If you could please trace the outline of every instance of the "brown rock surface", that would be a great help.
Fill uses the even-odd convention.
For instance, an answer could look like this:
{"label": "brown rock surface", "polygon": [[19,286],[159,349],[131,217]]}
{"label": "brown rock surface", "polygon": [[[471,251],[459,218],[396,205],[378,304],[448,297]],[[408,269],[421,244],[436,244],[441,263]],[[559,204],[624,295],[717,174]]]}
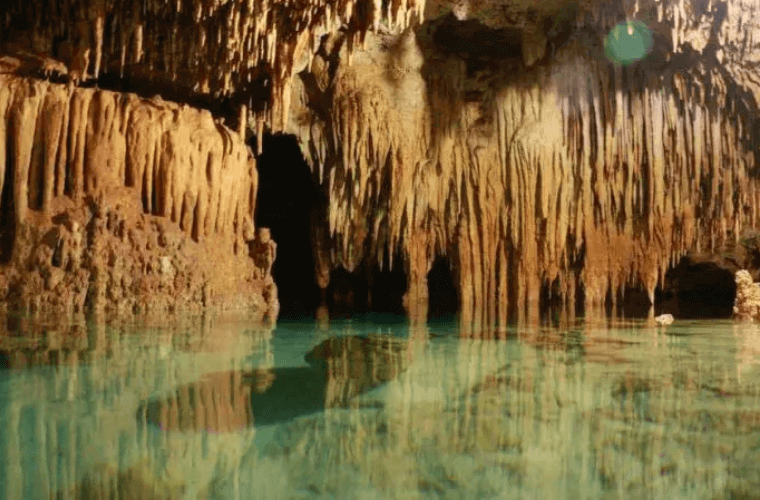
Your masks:
{"label": "brown rock surface", "polygon": [[749,272],[745,270],[741,270],[736,273],[736,280],[737,290],[734,311],[735,318],[745,321],[754,322],[760,321],[760,287],[754,282]]}
{"label": "brown rock surface", "polygon": [[[257,176],[250,150],[236,134],[215,122],[209,113],[161,101],[147,101],[132,95],[66,86],[0,74],[0,190],[3,194],[2,261],[0,276],[2,299],[12,307],[69,311],[155,312],[206,307],[227,308],[255,307],[264,316],[277,317],[277,297],[268,269],[257,268],[243,234],[251,235]],[[270,262],[274,257],[272,249],[266,254]]]}
{"label": "brown rock surface", "polygon": [[[756,113],[751,97],[759,90],[743,75],[758,74],[736,50],[733,67],[722,67],[704,42],[718,45],[735,38],[749,42],[757,27],[737,1],[712,9],[696,2],[638,2],[627,7],[613,2],[582,2],[566,21],[561,11],[542,11],[557,23],[566,24],[565,40],[553,39],[549,58],[528,68],[519,41],[493,52],[484,41],[502,36],[509,23],[494,13],[498,5],[507,10],[520,2],[470,2],[467,16],[433,19],[414,32],[367,34],[365,47],[354,49],[351,64],[344,64],[344,41],[333,36],[301,76],[301,88],[295,90],[289,129],[298,135],[330,197],[325,233],[342,250],[331,266],[355,267],[362,258],[378,259],[398,246],[402,247],[409,280],[408,293],[424,300],[425,276],[436,253],[447,255],[456,268],[462,317],[482,324],[505,320],[510,309],[520,314],[537,307],[542,288],[553,290],[569,305],[582,292],[587,306],[598,304],[632,286],[642,288],[653,302],[655,288],[662,285],[666,271],[690,250],[715,252],[745,228],[758,226],[757,200],[760,195],[752,146],[757,139],[749,129]],[[655,46],[647,62],[629,67],[615,66],[603,56],[603,41],[608,30],[625,19],[644,19],[654,32]],[[452,29],[462,33],[460,40],[449,40]]]}

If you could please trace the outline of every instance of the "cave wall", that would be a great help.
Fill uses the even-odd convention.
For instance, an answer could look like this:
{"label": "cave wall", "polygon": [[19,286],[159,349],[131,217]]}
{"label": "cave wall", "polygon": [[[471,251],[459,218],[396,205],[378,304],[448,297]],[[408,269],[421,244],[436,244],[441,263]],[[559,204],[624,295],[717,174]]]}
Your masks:
{"label": "cave wall", "polygon": [[262,253],[252,222],[258,180],[254,158],[240,135],[215,121],[210,113],[156,99],[147,100],[131,95],[0,74],[0,188],[7,212],[2,236],[10,250],[0,271],[1,292],[5,304],[24,308],[83,311],[87,308],[129,312],[160,311],[216,305],[225,308],[247,305],[257,307],[262,314],[276,315],[276,293],[265,265],[256,266],[250,255]]}

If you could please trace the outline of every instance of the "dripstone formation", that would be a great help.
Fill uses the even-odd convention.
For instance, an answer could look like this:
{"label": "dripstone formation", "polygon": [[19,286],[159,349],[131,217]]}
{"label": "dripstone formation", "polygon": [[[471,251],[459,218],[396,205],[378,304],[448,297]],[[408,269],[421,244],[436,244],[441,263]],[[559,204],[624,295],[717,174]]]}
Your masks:
{"label": "dripstone formation", "polygon": [[[271,281],[254,269],[270,257],[248,257],[257,187],[253,155],[243,139],[277,131],[296,135],[325,200],[311,223],[317,284],[327,288],[332,270],[403,264],[407,278],[405,303],[409,311],[425,316],[428,274],[437,255],[447,258],[454,272],[462,320],[468,323],[505,323],[510,316],[535,316],[542,300],[589,307],[623,300],[628,289],[642,289],[652,302],[667,273],[688,251],[714,252],[737,241],[745,230],[758,227],[759,190],[757,160],[760,33],[753,0],[583,0],[572,2],[512,0],[358,0],[289,2],[237,0],[59,1],[8,1],[0,9],[2,52],[0,94],[0,145],[6,144],[2,213],[15,227],[3,233],[9,293],[24,296],[23,290],[62,286],[83,302],[113,304],[128,296],[139,309],[139,293],[119,274],[142,268],[151,290],[163,290],[168,302],[202,303],[203,289],[220,290],[211,281],[223,278],[208,256],[217,251],[240,285],[224,291],[271,311],[275,299]],[[111,211],[149,240],[154,222],[177,229],[208,263],[187,271],[174,250],[148,250],[151,272],[138,259],[122,268],[117,257],[92,265],[101,246],[117,256],[136,245],[112,230],[85,201],[118,193],[125,201],[106,203]],[[644,59],[625,65],[610,59],[610,34],[645,26],[653,43]],[[70,249],[87,248],[63,278],[54,277],[56,248],[36,251],[53,228]],[[110,82],[160,100],[91,88]],[[221,124],[210,113],[168,101],[213,108]],[[63,207],[79,216],[56,219]]]}

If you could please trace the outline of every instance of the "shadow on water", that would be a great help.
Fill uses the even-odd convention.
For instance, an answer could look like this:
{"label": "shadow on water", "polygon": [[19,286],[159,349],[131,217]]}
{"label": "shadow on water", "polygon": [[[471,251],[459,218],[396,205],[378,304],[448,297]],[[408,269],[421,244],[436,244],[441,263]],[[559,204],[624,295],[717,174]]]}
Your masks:
{"label": "shadow on water", "polygon": [[178,388],[173,394],[141,403],[136,417],[164,431],[189,431],[230,432],[252,426],[265,426],[320,412],[328,408],[348,407],[353,398],[394,378],[406,369],[406,341],[388,336],[369,335],[335,337],[327,339],[308,352],[304,358],[309,366],[210,373],[196,382]]}

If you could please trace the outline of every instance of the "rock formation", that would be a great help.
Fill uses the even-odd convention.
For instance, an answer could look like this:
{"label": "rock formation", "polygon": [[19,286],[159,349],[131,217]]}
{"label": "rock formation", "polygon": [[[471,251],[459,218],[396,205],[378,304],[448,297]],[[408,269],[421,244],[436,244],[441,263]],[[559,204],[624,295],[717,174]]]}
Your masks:
{"label": "rock formation", "polygon": [[249,254],[258,258],[259,246],[254,244],[252,219],[257,185],[255,165],[251,153],[238,134],[215,122],[210,113],[157,100],[144,100],[134,95],[74,87],[8,75],[0,77],[0,191],[2,195],[2,257],[0,297],[9,305],[26,309],[78,312],[86,309],[119,312],[160,312],[214,305],[222,308],[257,307],[265,316],[276,317],[277,299],[268,268],[261,271]]}
{"label": "rock formation", "polygon": [[760,287],[753,281],[749,272],[745,270],[741,270],[736,273],[736,281],[737,289],[734,310],[734,317],[740,320],[752,322],[760,321]]}
{"label": "rock formation", "polygon": [[[167,99],[226,102],[228,123],[261,139],[264,130],[296,134],[328,200],[314,224],[316,273],[325,288],[330,270],[340,266],[352,272],[363,262],[383,263],[400,250],[408,281],[405,303],[410,310],[425,310],[428,272],[436,255],[446,256],[455,269],[462,319],[478,323],[505,322],[509,314],[533,314],[544,295],[573,308],[578,300],[589,306],[621,299],[627,287],[643,288],[652,303],[665,274],[689,250],[714,250],[758,223],[760,192],[757,181],[758,23],[752,0],[659,0],[548,2],[493,0],[357,0],[293,2],[259,1],[151,0],[128,6],[117,0],[66,2],[13,0],[0,7],[7,66],[29,73],[52,73],[71,84],[116,80],[146,89],[155,88]],[[104,124],[122,119],[121,104],[106,105],[108,93],[85,89],[71,92],[71,124],[88,114],[104,126],[80,128],[71,140],[71,195],[85,194],[112,176],[124,173],[124,185],[137,184],[144,170],[126,166],[107,148],[91,152],[101,155],[98,169],[82,167],[82,134],[120,135]],[[159,169],[142,190],[144,211],[170,218],[192,234],[196,222],[182,224],[183,206],[192,206],[198,191],[179,192],[185,173],[167,184]],[[203,236],[222,227],[242,235],[242,217],[252,214],[251,182],[229,184],[242,190],[220,209],[216,198],[208,198]],[[32,144],[59,132],[22,127],[52,92],[13,101],[10,123],[18,144]],[[652,44],[644,61],[609,60],[613,39],[643,26]],[[48,205],[50,187],[38,192],[14,191],[16,215]],[[17,149],[22,178],[59,170],[25,168],[26,156],[50,158],[46,152]],[[125,135],[126,151],[144,138]],[[177,159],[191,149],[177,148],[166,154]],[[236,148],[241,142],[231,137],[223,148]],[[252,162],[241,158],[241,176]]]}
{"label": "rock formation", "polygon": [[[627,286],[639,286],[654,302],[654,292],[667,270],[689,250],[715,249],[758,222],[754,118],[759,88],[750,82],[747,58],[734,51],[729,63],[724,56],[737,40],[749,40],[754,26],[747,3],[729,2],[712,7],[696,2],[638,2],[629,6],[600,2],[577,11],[563,33],[545,32],[550,54],[517,44],[492,54],[485,45],[441,41],[453,29],[479,40],[501,36],[504,25],[490,15],[497,2],[471,2],[482,6],[476,19],[438,18],[399,36],[367,34],[367,48],[355,50],[351,64],[335,64],[344,49],[338,36],[331,40],[303,74],[291,126],[322,176],[331,202],[323,246],[334,249],[329,265],[352,269],[367,253],[381,259],[385,248],[402,247],[407,261],[410,295],[424,296],[426,275],[436,254],[446,254],[457,270],[462,317],[482,324],[504,320],[511,309],[519,313],[537,307],[542,290],[572,306],[580,292],[589,306],[620,298]],[[628,67],[613,64],[603,55],[604,35],[627,16],[646,20],[654,32],[655,47],[646,62]],[[560,11],[553,20],[566,24]]]}

